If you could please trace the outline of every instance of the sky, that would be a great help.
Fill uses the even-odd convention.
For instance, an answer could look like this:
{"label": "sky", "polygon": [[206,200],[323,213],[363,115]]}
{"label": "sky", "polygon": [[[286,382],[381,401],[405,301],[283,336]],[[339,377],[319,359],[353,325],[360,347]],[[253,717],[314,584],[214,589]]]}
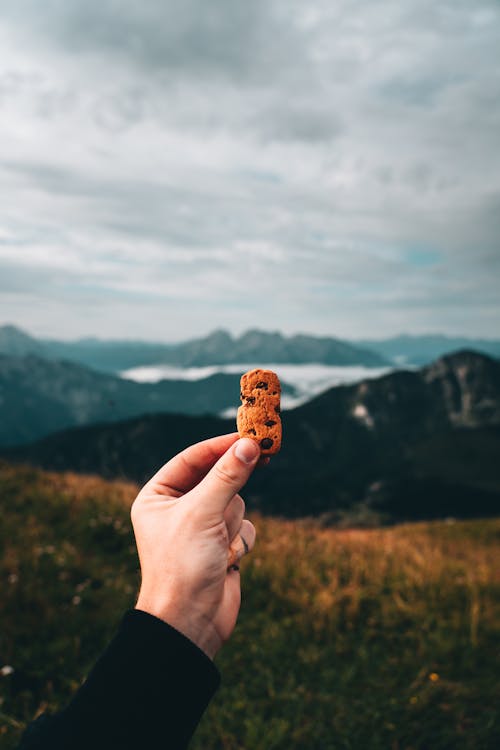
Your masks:
{"label": "sky", "polygon": [[500,327],[500,4],[495,0],[248,0],[2,0],[0,7],[0,323],[15,323],[35,335],[66,339],[89,336],[177,341],[224,328],[237,335],[250,328],[360,338],[431,332],[498,338]]}

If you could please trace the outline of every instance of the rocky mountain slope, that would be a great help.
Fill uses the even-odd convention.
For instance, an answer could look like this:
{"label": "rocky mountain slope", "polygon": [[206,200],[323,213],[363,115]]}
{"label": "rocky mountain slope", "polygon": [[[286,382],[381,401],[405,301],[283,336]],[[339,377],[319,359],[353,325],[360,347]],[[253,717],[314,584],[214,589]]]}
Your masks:
{"label": "rocky mountain slope", "polygon": [[[419,371],[397,371],[375,380],[334,388],[309,402],[284,414],[284,441],[281,453],[273,459],[270,466],[256,472],[244,492],[251,508],[290,517],[318,515],[335,522],[346,518],[355,523],[455,516],[463,517],[499,514],[500,506],[500,362],[466,350],[446,357]],[[68,431],[7,454],[10,460],[28,461],[44,467],[98,473],[108,477],[121,476],[143,481],[169,457],[191,443],[219,433],[234,430],[234,421],[207,417],[154,415],[114,425],[110,424]]]}

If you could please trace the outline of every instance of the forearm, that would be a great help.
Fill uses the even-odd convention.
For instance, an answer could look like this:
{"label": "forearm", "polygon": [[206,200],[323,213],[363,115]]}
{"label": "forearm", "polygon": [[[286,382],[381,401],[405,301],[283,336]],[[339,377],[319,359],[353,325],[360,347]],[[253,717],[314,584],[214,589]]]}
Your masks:
{"label": "forearm", "polygon": [[220,679],[218,671],[208,657],[183,635],[158,619],[144,612],[135,610],[126,614],[116,635],[68,706],[59,714],[39,720],[29,727],[18,750],[36,750],[49,747],[55,750],[83,748],[94,750],[149,748],[181,749],[186,747],[208,703],[217,689]]}

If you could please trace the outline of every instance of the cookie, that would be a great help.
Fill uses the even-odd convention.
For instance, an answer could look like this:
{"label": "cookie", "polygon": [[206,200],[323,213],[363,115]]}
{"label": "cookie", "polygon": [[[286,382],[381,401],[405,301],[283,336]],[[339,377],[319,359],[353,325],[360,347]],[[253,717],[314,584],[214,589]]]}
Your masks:
{"label": "cookie", "polygon": [[272,370],[254,369],[244,374],[241,378],[241,396],[242,405],[238,408],[237,417],[237,426],[240,437],[247,437],[255,440],[259,443],[262,455],[267,457],[280,451],[282,436],[282,428],[280,416],[280,404],[281,386],[277,375]]}

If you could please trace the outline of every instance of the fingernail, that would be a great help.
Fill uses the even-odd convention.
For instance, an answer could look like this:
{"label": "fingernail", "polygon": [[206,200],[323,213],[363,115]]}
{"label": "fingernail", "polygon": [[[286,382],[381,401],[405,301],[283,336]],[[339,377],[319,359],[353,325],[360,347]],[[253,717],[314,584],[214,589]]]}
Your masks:
{"label": "fingernail", "polygon": [[247,464],[254,462],[260,453],[260,450],[256,442],[248,438],[243,438],[238,440],[235,447],[234,454],[238,459]]}

